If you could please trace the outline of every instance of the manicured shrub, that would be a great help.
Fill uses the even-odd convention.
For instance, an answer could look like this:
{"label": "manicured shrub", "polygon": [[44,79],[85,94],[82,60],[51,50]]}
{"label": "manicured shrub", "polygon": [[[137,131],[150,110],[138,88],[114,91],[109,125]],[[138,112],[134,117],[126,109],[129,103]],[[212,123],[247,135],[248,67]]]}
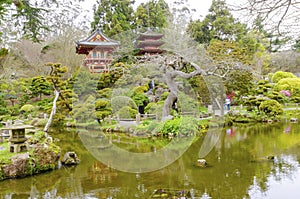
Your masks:
{"label": "manicured shrub", "polygon": [[300,103],[300,97],[292,97],[291,100],[292,102],[296,103]]}
{"label": "manicured shrub", "polygon": [[252,108],[255,107],[259,108],[260,104],[268,99],[265,98],[252,96],[251,96],[245,101],[244,105],[245,103],[245,105],[250,107],[249,110],[250,110],[254,109]]}
{"label": "manicured shrub", "polygon": [[125,119],[134,118],[132,119],[136,118],[136,114],[138,114],[138,111],[137,110],[132,108],[128,106],[126,106],[122,107],[117,113],[116,111],[116,115],[119,115],[120,118]]}
{"label": "manicured shrub", "polygon": [[97,119],[103,119],[110,115],[111,115],[111,111],[107,110],[102,110],[100,111],[96,111],[95,114]]}
{"label": "manicured shrub", "polygon": [[134,93],[137,94],[142,94],[148,91],[149,89],[148,85],[142,85],[144,86],[139,86],[134,88]]}
{"label": "manicured shrub", "polygon": [[8,111],[11,116],[18,116],[20,113],[20,109],[19,108],[14,106],[10,106],[9,108],[8,106]]}
{"label": "manicured shrub", "polygon": [[110,88],[105,88],[101,90],[96,91],[98,92],[98,96],[96,97],[101,98],[107,98],[107,99],[111,97],[112,91],[112,89]]}
{"label": "manicured shrub", "polygon": [[259,80],[257,84],[260,85],[264,85],[268,84],[268,81],[266,80]]}
{"label": "manicured shrub", "polygon": [[104,100],[97,100],[95,103],[95,109],[98,110],[105,108],[109,103],[108,101]]}
{"label": "manicured shrub", "polygon": [[274,87],[275,90],[279,92],[283,90],[288,91],[289,91],[291,96],[296,96],[300,97],[300,78],[283,78],[285,79],[281,79]]}
{"label": "manicured shrub", "polygon": [[162,101],[160,101],[156,103],[154,102],[152,102],[147,105],[144,110],[145,110],[145,113],[154,114],[158,114],[159,118],[162,114],[162,113],[164,102]]}
{"label": "manicured shrub", "polygon": [[266,96],[269,98],[275,100],[282,104],[283,103],[284,103],[288,102],[289,98],[283,94],[275,91],[274,91]]}
{"label": "manicured shrub", "polygon": [[20,112],[29,113],[33,112],[35,109],[35,107],[34,106],[30,104],[25,104],[27,105],[22,106],[20,110]]}
{"label": "manicured shrub", "polygon": [[111,99],[111,106],[113,113],[117,112],[118,111],[125,106],[127,106],[131,108],[132,109],[136,109],[136,111],[138,107],[137,106],[134,101],[134,100],[129,97],[125,96],[116,96]]}
{"label": "manicured shrub", "polygon": [[137,106],[143,106],[148,104],[149,100],[149,99],[146,95],[141,93],[136,93],[138,94],[135,94],[132,98]]}
{"label": "manicured shrub", "polygon": [[110,107],[109,101],[101,99],[95,102],[96,118],[101,120],[108,116],[112,114],[112,109]]}
{"label": "manicured shrub", "polygon": [[279,82],[281,79],[290,78],[296,78],[296,77],[293,73],[289,72],[277,71],[272,77],[272,82],[275,83]]}
{"label": "manicured shrub", "polygon": [[260,104],[259,109],[261,111],[265,113],[266,115],[276,117],[280,115],[282,115],[283,111],[282,105],[278,102],[275,100],[268,100],[264,101]]}

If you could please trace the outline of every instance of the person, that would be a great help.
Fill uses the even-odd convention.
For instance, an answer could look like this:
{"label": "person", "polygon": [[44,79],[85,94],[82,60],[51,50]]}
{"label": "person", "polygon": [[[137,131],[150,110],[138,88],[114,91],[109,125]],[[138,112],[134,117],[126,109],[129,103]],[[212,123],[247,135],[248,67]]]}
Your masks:
{"label": "person", "polygon": [[231,101],[230,103],[230,98],[227,97],[225,101],[226,107],[227,105],[227,110],[230,110],[230,105]]}

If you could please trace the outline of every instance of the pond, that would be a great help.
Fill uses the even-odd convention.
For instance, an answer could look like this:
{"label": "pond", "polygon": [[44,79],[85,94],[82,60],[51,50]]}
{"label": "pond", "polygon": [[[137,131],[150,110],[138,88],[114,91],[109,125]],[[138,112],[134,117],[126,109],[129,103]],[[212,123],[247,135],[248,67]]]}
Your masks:
{"label": "pond", "polygon": [[[127,199],[140,198],[167,198],[167,196],[160,193],[183,193],[192,198],[226,198],[230,199],[237,198],[267,198],[271,199],[282,198],[297,199],[300,195],[300,124],[283,123],[285,124],[270,124],[233,127],[215,132],[211,132],[217,140],[214,146],[205,158],[208,164],[206,168],[197,167],[195,163],[199,157],[199,150],[205,138],[200,138],[177,160],[167,167],[156,171],[145,173],[128,173],[115,170],[107,167],[92,156],[82,143],[78,133],[66,130],[52,134],[53,137],[59,139],[58,145],[62,147],[63,152],[76,151],[82,162],[76,167],[63,167],[57,170],[26,178],[8,180],[0,182],[0,198],[6,199],[13,198],[89,198]],[[265,157],[275,157],[269,160]]]}

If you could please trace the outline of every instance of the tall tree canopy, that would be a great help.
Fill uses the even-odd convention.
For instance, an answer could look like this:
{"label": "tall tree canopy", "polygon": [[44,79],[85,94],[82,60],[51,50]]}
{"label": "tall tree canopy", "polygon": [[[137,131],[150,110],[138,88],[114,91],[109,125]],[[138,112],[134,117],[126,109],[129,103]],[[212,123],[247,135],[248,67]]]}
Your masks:
{"label": "tall tree canopy", "polygon": [[105,34],[108,36],[111,36],[124,31],[129,30],[132,28],[133,21],[134,15],[133,5],[133,1],[127,0],[102,0],[98,2],[97,8],[98,9],[94,8],[94,20],[91,25],[93,30],[97,29],[100,26]]}
{"label": "tall tree canopy", "polygon": [[209,44],[212,39],[225,40],[223,39],[230,40],[236,40],[241,37],[241,35],[245,34],[246,30],[246,26],[236,20],[230,12],[224,0],[213,0],[208,14],[203,21],[199,20],[191,21],[188,27],[188,30],[197,42],[205,44]]}
{"label": "tall tree canopy", "polygon": [[166,27],[167,23],[167,18],[170,14],[169,8],[167,3],[163,0],[152,0],[145,3],[143,3],[138,6],[136,11],[135,14],[135,21],[136,27],[144,27],[157,28],[161,28]]}
{"label": "tall tree canopy", "polygon": [[[42,25],[43,14],[42,14],[45,10],[41,8],[38,8],[33,5],[28,1],[12,0],[5,0],[0,2],[0,22],[1,26],[3,26],[6,20],[11,20],[10,16],[11,17],[16,17],[18,20],[16,25],[21,25],[24,36],[33,40],[34,41],[39,41],[39,36],[42,29],[46,29],[46,27]],[[13,9],[15,13],[11,16],[8,15],[8,11],[9,9]],[[2,30],[0,33],[2,34]],[[51,1],[53,0],[48,0]]]}
{"label": "tall tree canopy", "polygon": [[[53,0],[1,0],[0,3],[0,46],[6,47],[13,41],[20,39],[22,37],[26,39],[29,39],[35,42],[39,42],[45,40],[49,36],[56,35],[62,33],[62,29],[67,25],[69,26],[74,25],[75,18],[78,18],[80,11],[83,12],[79,5],[80,1],[81,2],[85,0],[59,0],[61,1]],[[82,27],[82,23],[78,22],[79,26]],[[50,31],[51,31],[55,34],[49,34]]]}

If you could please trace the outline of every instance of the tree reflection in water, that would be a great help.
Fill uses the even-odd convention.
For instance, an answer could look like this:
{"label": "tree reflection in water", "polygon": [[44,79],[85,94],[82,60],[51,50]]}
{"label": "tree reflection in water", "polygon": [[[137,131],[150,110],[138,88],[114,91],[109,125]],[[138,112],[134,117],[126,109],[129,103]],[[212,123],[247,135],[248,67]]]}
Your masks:
{"label": "tree reflection in water", "polygon": [[[283,192],[281,196],[288,198],[296,198],[296,194],[300,195],[300,190],[294,186],[300,183],[299,167],[300,151],[300,124],[271,124],[265,125],[239,126],[233,128],[234,133],[226,133],[226,129],[220,132],[215,132],[212,141],[218,140],[205,158],[210,167],[200,168],[194,165],[199,157],[199,150],[203,142],[204,137],[197,140],[182,157],[169,166],[158,171],[147,173],[125,173],[107,167],[92,157],[82,144],[75,132],[53,133],[52,136],[60,139],[59,145],[62,146],[62,154],[66,151],[76,151],[82,161],[77,167],[64,167],[58,170],[27,178],[7,180],[0,182],[0,198],[115,198],[119,199],[138,198],[147,198],[158,189],[187,190],[195,197],[228,198],[271,198],[278,195],[278,190]],[[266,160],[266,156],[275,156],[273,161]],[[283,131],[290,125],[289,134]]]}

